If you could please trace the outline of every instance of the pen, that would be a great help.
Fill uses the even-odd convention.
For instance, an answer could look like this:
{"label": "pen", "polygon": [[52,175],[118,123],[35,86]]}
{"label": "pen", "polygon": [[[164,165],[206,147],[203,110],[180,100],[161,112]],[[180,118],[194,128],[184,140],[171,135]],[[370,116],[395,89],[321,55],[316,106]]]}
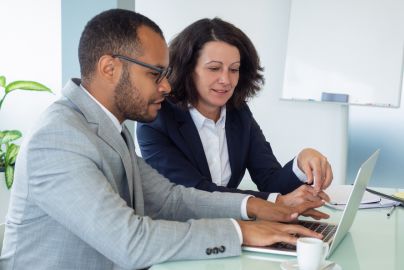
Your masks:
{"label": "pen", "polygon": [[388,213],[387,212],[387,217],[390,217],[395,209],[396,205],[393,205],[390,209]]}

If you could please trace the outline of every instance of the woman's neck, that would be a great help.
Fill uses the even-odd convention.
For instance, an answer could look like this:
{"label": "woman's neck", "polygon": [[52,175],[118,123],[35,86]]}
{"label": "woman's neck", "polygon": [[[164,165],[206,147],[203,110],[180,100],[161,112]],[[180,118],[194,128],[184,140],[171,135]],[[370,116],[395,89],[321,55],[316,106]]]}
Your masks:
{"label": "woman's neck", "polygon": [[219,107],[209,107],[201,106],[199,103],[198,105],[194,107],[204,116],[209,119],[213,120],[215,123],[219,120],[221,111],[221,108]]}

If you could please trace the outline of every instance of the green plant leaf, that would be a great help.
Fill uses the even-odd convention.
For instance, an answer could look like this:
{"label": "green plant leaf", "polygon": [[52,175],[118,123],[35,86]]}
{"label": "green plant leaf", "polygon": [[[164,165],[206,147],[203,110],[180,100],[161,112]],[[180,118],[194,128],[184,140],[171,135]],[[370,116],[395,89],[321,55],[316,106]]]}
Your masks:
{"label": "green plant leaf", "polygon": [[39,91],[53,92],[49,89],[49,88],[37,82],[33,81],[16,81],[9,83],[5,88],[5,93],[7,94],[12,91],[19,89],[20,90]]}
{"label": "green plant leaf", "polygon": [[14,175],[14,166],[12,165],[8,166],[7,165],[5,172],[5,179],[7,188],[10,189],[13,183]]}
{"label": "green plant leaf", "polygon": [[0,131],[0,145],[10,143],[8,142],[14,141],[22,137],[22,133],[20,131],[16,130],[2,130],[4,131]]}
{"label": "green plant leaf", "polygon": [[5,157],[5,162],[6,164],[11,165],[15,164],[16,159],[20,146],[19,146],[15,144],[10,144],[7,149]]}
{"label": "green plant leaf", "polygon": [[5,76],[0,76],[0,85],[1,87],[5,87],[6,83],[6,79]]}

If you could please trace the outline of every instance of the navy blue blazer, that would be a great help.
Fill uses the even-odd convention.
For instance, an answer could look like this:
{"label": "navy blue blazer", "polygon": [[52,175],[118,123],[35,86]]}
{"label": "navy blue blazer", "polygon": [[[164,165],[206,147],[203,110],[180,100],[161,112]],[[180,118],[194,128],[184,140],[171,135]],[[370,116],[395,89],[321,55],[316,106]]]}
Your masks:
{"label": "navy blue blazer", "polygon": [[[241,109],[227,109],[225,128],[231,171],[231,177],[226,187],[218,186],[212,182],[208,165],[199,134],[188,110],[183,110],[168,100],[164,101],[156,119],[150,123],[137,123],[137,137],[143,158],[149,164],[171,181],[186,186],[208,191],[234,192],[250,194],[265,199],[273,192],[284,194],[291,192],[302,184],[292,170],[293,159],[283,167],[279,163],[273,153],[270,145],[266,140],[246,103]],[[247,168],[252,179],[260,192],[254,191],[237,189]]]}

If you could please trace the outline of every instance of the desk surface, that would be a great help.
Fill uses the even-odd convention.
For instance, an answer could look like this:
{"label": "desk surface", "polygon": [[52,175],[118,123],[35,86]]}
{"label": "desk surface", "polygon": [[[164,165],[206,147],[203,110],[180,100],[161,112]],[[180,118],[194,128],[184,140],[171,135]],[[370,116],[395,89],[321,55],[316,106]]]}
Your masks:
{"label": "desk surface", "polygon": [[[391,208],[367,209],[360,209],[349,232],[329,259],[336,262],[345,270],[381,270],[400,270],[404,269],[404,207],[397,207],[389,219],[386,214]],[[248,269],[261,270],[280,269],[280,262],[293,259],[296,257],[287,256],[264,254],[252,252],[243,252],[241,256],[221,259],[185,261],[169,262],[153,266],[151,270],[169,270],[173,269],[180,270],[190,269],[195,270],[224,270],[237,270]],[[331,214],[330,222],[338,223],[342,211],[334,210],[324,207],[323,211]]]}

